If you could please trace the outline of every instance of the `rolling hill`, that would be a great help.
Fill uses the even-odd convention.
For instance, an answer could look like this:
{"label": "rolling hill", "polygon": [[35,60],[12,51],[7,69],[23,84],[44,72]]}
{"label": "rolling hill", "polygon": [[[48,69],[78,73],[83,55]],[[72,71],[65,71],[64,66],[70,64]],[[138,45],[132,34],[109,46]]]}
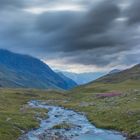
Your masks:
{"label": "rolling hill", "polygon": [[103,93],[101,92],[116,91],[125,91],[131,89],[138,89],[136,88],[140,89],[140,64],[138,64],[136,65],[131,68],[115,73],[110,73],[91,82],[87,84],[80,86],[75,89],[76,90],[80,92],[98,92]]}
{"label": "rolling hill", "polygon": [[95,81],[95,82],[110,83],[117,83],[126,81],[131,80],[140,80],[140,64],[139,64],[137,65],[136,65],[133,67],[129,69],[127,69],[123,71],[117,72],[118,73],[114,72],[116,73],[110,73],[107,75],[100,78]]}
{"label": "rolling hill", "polygon": [[38,59],[27,55],[16,54],[6,50],[0,50],[0,87],[9,87],[18,88],[16,87],[25,88],[41,88],[46,89],[50,88],[60,89],[68,89],[72,88],[76,86],[76,83],[71,80],[70,82],[66,81],[56,73],[47,65]]}
{"label": "rolling hill", "polygon": [[81,112],[85,112],[88,117],[89,120],[98,127],[112,129],[121,131],[123,134],[127,135],[128,139],[131,140],[139,140],[140,138],[140,125],[139,121],[140,115],[140,64],[138,64],[131,68],[115,73],[111,73],[104,76],[96,80],[85,85],[80,86],[70,91],[69,95],[71,98],[71,102],[64,107],[69,108],[73,108],[78,111]]}

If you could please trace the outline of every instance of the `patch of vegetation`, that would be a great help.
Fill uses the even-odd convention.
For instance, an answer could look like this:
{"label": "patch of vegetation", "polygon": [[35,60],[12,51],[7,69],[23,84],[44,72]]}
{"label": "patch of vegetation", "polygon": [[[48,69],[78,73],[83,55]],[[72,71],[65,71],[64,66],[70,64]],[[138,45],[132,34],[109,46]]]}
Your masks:
{"label": "patch of vegetation", "polygon": [[40,127],[39,126],[39,122],[38,118],[42,118],[47,117],[47,110],[45,109],[40,109],[30,108],[27,104],[27,102],[33,99],[41,100],[64,99],[65,97],[64,95],[54,91],[47,91],[49,92],[39,90],[11,89],[0,89],[0,140],[16,140],[21,134],[26,132],[34,128]]}
{"label": "patch of vegetation", "polygon": [[[70,91],[72,92],[67,95],[69,95],[71,99],[69,103],[62,105],[68,108],[70,108],[75,110],[78,111],[86,113],[87,116],[90,121],[98,127],[101,128],[112,129],[121,131],[128,134],[130,138],[131,137],[132,137],[140,135],[140,82],[138,81],[134,81],[130,80],[120,83],[114,84],[100,83],[90,84],[82,87],[82,86],[77,88],[77,89]],[[111,96],[106,93],[119,93],[119,96]],[[84,101],[85,106],[79,103],[83,103]],[[105,95],[105,98],[98,98],[100,97],[104,97]]]}

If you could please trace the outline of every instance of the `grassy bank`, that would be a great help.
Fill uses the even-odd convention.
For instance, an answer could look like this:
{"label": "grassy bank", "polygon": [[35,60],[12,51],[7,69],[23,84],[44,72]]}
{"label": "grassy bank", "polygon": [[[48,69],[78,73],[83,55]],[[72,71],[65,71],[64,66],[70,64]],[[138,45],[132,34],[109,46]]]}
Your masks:
{"label": "grassy bank", "polygon": [[16,90],[10,89],[0,89],[0,140],[15,140],[23,133],[33,128],[37,128],[39,125],[39,121],[35,118],[40,117],[46,117],[47,110],[41,109],[32,109],[28,107],[27,102],[33,99],[47,100],[56,99],[64,99],[64,96],[55,92],[52,93],[51,91],[49,92],[35,90],[31,90],[15,89]]}
{"label": "grassy bank", "polygon": [[83,112],[86,114],[90,121],[98,127],[112,129],[121,131],[128,134],[130,138],[140,135],[140,82],[136,81],[127,81],[117,84],[112,84],[96,83],[92,85],[91,84],[87,85],[84,87],[79,87],[69,93],[71,100],[70,102],[64,105],[65,107],[69,108],[73,108],[78,111]]}
{"label": "grassy bank", "polygon": [[[39,109],[32,109],[28,107],[27,102],[33,99],[46,101],[50,104],[63,106],[67,108],[73,109],[77,111],[85,113],[90,121],[98,127],[102,128],[113,129],[121,131],[127,133],[131,137],[135,136],[140,135],[140,89],[139,84],[133,83],[129,81],[120,85],[109,84],[100,84],[98,83],[91,86],[80,87],[71,91],[63,93],[58,92],[54,91],[27,90],[19,89],[0,89],[0,139],[5,140],[16,140],[22,133],[27,131],[33,128],[37,128],[40,122],[35,118],[40,117],[46,117],[47,110]],[[56,126],[59,127],[61,126]]]}

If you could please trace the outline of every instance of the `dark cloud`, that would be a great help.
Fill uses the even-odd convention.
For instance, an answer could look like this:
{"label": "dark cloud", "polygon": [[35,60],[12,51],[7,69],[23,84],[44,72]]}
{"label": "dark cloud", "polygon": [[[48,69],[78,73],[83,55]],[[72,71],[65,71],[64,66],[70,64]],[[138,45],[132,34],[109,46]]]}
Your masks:
{"label": "dark cloud", "polygon": [[[26,0],[24,0],[22,2],[18,0],[0,0],[0,6],[1,10],[5,8],[17,8],[24,6],[25,5],[24,1]],[[8,9],[6,9],[6,10],[7,10]]]}
{"label": "dark cloud", "polygon": [[[0,7],[5,10],[0,13],[0,21],[1,25],[0,30],[0,48],[4,48],[23,53],[27,53],[44,59],[57,59],[63,57],[68,63],[72,64],[95,65],[100,67],[105,66],[112,64],[131,64],[139,62],[138,52],[135,56],[136,48],[139,49],[140,40],[140,32],[137,28],[139,27],[140,18],[139,13],[139,0],[129,1],[130,3],[125,2],[130,5],[124,8],[120,7],[121,1],[115,2],[111,0],[99,0],[95,2],[87,1],[83,0],[76,2],[78,1],[57,0],[59,1],[54,0],[48,1],[29,0],[29,4],[26,0],[21,1],[17,0],[0,0]],[[35,7],[42,6],[44,9],[44,5],[57,6],[62,6],[59,4],[67,4],[85,5],[85,7],[78,11],[72,10],[52,11],[48,11],[41,14],[36,14],[30,13],[24,10],[30,7]],[[8,7],[14,7],[12,10]],[[131,51],[133,53],[131,56]]]}
{"label": "dark cloud", "polygon": [[38,31],[39,30],[47,34],[51,32],[58,32],[58,30],[64,31],[65,28],[67,28],[73,24],[77,19],[80,16],[78,12],[78,15],[77,12],[63,11],[59,11],[61,12],[47,12],[43,14],[40,16],[39,16],[37,24]]}
{"label": "dark cloud", "polygon": [[131,1],[130,5],[126,11],[126,14],[128,18],[128,23],[131,24],[135,24],[140,23],[140,16],[139,12],[140,8],[140,1],[138,0],[134,0],[132,1]]}
{"label": "dark cloud", "polygon": [[104,2],[100,4],[99,4],[88,11],[84,12],[68,12],[44,13],[38,20],[38,29],[43,32],[47,34],[51,32],[55,32],[55,37],[53,38],[53,42],[57,42],[58,46],[53,46],[58,50],[67,52],[68,51],[79,51],[100,47],[110,46],[114,46],[116,42],[113,38],[113,36],[111,40],[111,36],[108,32],[112,26],[114,20],[118,17],[120,12],[118,7],[112,2],[108,3]]}

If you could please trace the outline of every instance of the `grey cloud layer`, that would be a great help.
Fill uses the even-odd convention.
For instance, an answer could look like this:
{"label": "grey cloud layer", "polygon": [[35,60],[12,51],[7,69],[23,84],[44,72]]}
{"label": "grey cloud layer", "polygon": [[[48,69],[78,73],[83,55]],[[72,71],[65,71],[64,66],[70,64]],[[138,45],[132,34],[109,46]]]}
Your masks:
{"label": "grey cloud layer", "polygon": [[[138,50],[140,49],[139,45],[140,43],[139,38],[140,40],[140,17],[139,13],[140,5],[140,0],[128,0],[129,5],[123,9],[120,6],[120,1],[116,2],[109,0],[91,1],[84,0],[78,1],[56,0],[47,1],[31,0],[28,1],[24,0],[22,2],[18,0],[0,0],[0,6],[1,10],[0,15],[0,47],[23,53],[28,53],[35,56],[46,59],[56,59],[59,57],[64,57],[67,61],[67,62],[72,64],[75,63],[87,65],[91,65],[102,66],[113,64],[132,64],[140,62]],[[80,11],[48,11],[38,15],[27,12],[23,10],[30,7],[36,6],[53,5],[59,5],[62,4],[66,4],[68,3],[85,6],[85,9]]]}
{"label": "grey cloud layer", "polygon": [[133,0],[132,2],[131,0],[131,5],[129,6],[127,10],[128,22],[130,24],[134,24],[138,23],[139,25],[140,21],[140,13],[139,15],[140,7],[140,1],[138,0]]}

